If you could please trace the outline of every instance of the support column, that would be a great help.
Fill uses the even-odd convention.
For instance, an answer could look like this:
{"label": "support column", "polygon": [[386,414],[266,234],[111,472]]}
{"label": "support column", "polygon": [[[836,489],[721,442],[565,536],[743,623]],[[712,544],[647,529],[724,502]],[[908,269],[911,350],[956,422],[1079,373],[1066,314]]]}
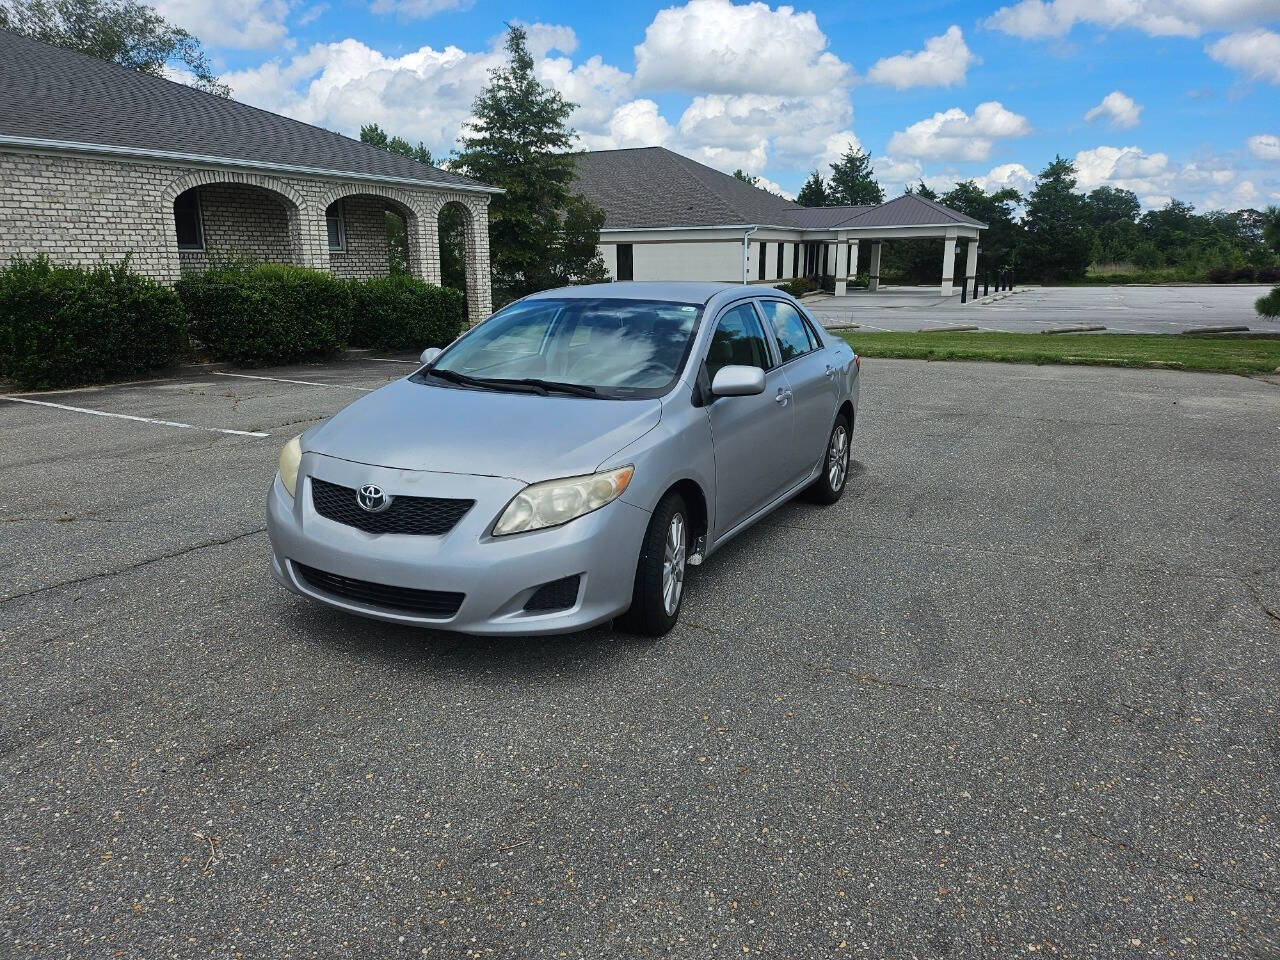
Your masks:
{"label": "support column", "polygon": [[848,270],[847,259],[847,234],[838,231],[835,254],[835,263],[834,272],[835,276],[834,293],[838,298],[847,295],[847,274]]}
{"label": "support column", "polygon": [[873,240],[871,246],[871,250],[869,270],[869,292],[874,292],[878,291],[881,263],[881,255],[882,241],[878,240]]}
{"label": "support column", "polygon": [[967,244],[967,250],[965,274],[965,289],[976,294],[975,288],[977,259],[979,243],[976,238],[971,240]]}
{"label": "support column", "polygon": [[949,297],[953,292],[953,286],[954,264],[956,248],[956,237],[952,234],[946,237],[944,244],[944,250],[940,296]]}
{"label": "support column", "polygon": [[859,241],[856,239],[850,242],[848,273],[848,279],[856,279],[858,271],[859,255]]}
{"label": "support column", "polygon": [[304,207],[289,214],[289,225],[291,244],[296,261],[299,265],[316,270],[328,271],[330,267],[326,213],[325,209],[314,203],[309,203]]}

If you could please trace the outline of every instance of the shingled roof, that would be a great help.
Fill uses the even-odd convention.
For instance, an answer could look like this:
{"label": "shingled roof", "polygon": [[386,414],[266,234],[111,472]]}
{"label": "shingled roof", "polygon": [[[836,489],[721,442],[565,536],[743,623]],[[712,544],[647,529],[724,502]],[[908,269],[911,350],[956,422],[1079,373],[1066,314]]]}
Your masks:
{"label": "shingled roof", "polygon": [[576,156],[577,188],[605,213],[604,229],[636,229],[749,226],[753,225],[824,231],[848,228],[958,225],[984,227],[980,222],[933,201],[909,193],[879,206],[804,207],[660,146],[587,152]]}
{"label": "shingled roof", "polygon": [[0,28],[0,144],[168,158],[213,164],[274,169],[461,190],[493,191],[471,179],[397,155],[342,135],[232,100],[46,44]]}

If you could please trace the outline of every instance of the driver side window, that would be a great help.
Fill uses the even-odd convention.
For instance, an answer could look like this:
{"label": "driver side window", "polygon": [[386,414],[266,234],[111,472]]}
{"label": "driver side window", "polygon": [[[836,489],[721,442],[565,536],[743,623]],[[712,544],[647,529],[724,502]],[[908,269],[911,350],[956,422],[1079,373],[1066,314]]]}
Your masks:
{"label": "driver side window", "polygon": [[725,366],[732,365],[754,366],[765,370],[769,369],[770,363],[764,335],[756,312],[748,302],[731,308],[721,316],[717,323],[708,352],[706,363],[709,378],[713,381],[717,372]]}

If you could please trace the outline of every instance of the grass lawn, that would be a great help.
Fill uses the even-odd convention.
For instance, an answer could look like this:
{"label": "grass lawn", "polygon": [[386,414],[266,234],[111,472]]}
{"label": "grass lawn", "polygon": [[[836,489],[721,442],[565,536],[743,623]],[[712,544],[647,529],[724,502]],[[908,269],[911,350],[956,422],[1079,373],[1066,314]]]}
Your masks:
{"label": "grass lawn", "polygon": [[1217,338],[1200,336],[1117,334],[1069,334],[1051,335],[995,332],[939,333],[864,333],[857,330],[836,331],[862,356],[936,360],[969,360],[1037,364],[1076,364],[1188,370],[1230,373],[1245,375],[1275,371],[1280,365],[1280,339]]}

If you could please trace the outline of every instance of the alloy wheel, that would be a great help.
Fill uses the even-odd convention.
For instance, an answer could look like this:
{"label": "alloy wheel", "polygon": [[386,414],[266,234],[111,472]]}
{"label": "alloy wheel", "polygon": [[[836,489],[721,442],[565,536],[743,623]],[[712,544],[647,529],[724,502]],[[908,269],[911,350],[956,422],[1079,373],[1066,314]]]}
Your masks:
{"label": "alloy wheel", "polygon": [[674,615],[678,607],[682,593],[687,553],[686,527],[683,515],[676,511],[672,516],[669,524],[665,541],[662,580],[662,588],[664,609],[668,616]]}
{"label": "alloy wheel", "polygon": [[848,435],[845,425],[841,422],[836,425],[832,433],[827,460],[828,483],[833,492],[838,492],[842,487],[847,475],[848,459]]}

